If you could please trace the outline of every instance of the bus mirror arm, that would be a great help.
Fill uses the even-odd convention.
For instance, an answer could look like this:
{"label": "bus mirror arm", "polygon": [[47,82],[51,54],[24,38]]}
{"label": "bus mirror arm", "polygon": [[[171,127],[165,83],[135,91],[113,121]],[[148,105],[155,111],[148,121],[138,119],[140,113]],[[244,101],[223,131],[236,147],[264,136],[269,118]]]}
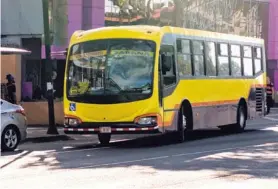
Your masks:
{"label": "bus mirror arm", "polygon": [[66,48],[64,52],[64,54],[67,58],[68,51],[68,48]]}
{"label": "bus mirror arm", "polygon": [[167,61],[167,56],[163,54],[161,56],[162,68],[162,72],[165,73],[171,70],[171,62],[169,61]]}
{"label": "bus mirror arm", "polygon": [[160,73],[162,70],[161,66],[162,68],[161,64],[162,66],[162,60],[161,55],[160,53],[159,60],[159,64],[158,69]]}

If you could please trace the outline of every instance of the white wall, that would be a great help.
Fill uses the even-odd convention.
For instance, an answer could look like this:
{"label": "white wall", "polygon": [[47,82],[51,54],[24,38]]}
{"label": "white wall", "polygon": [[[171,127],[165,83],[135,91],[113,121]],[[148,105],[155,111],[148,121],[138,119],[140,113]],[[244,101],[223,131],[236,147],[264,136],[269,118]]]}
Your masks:
{"label": "white wall", "polygon": [[42,0],[1,0],[1,34],[4,35],[26,35],[35,34],[33,35],[43,34],[43,17]]}

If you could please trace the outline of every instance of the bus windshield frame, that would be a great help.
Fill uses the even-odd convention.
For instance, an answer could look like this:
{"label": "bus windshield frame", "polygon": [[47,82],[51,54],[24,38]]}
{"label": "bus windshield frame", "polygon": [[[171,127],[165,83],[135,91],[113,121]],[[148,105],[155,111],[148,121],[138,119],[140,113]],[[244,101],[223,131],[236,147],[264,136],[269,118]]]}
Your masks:
{"label": "bus windshield frame", "polygon": [[151,97],[153,93],[154,79],[154,73],[156,54],[156,44],[154,41],[139,39],[102,39],[100,40],[93,40],[74,44],[70,49],[67,63],[66,84],[66,93],[68,100],[76,102],[99,104],[111,104],[124,103],[147,99]]}

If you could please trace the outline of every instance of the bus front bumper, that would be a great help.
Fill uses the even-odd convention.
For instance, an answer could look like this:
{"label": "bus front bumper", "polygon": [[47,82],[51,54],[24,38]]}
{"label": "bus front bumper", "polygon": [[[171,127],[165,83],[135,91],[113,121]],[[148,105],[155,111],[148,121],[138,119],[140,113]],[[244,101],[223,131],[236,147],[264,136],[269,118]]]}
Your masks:
{"label": "bus front bumper", "polygon": [[138,126],[127,126],[123,127],[111,125],[111,126],[90,126],[83,127],[85,126],[80,126],[74,127],[64,126],[64,133],[67,134],[97,134],[101,133],[114,134],[150,134],[161,133],[159,126],[150,126],[146,127]]}

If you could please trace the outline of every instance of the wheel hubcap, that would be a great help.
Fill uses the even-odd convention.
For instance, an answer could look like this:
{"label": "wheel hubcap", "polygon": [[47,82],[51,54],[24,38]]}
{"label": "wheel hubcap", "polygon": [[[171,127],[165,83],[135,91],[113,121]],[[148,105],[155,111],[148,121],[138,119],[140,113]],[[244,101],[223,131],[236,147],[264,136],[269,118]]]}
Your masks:
{"label": "wheel hubcap", "polygon": [[7,147],[10,148],[14,148],[17,143],[17,136],[16,132],[12,129],[8,129],[5,134],[4,136],[4,140]]}
{"label": "wheel hubcap", "polygon": [[186,128],[186,123],[187,125],[186,120],[186,116],[185,115],[181,116],[183,117],[182,121],[182,125],[185,130]]}
{"label": "wheel hubcap", "polygon": [[244,125],[245,119],[244,113],[242,110],[240,113],[240,125],[243,129]]}

